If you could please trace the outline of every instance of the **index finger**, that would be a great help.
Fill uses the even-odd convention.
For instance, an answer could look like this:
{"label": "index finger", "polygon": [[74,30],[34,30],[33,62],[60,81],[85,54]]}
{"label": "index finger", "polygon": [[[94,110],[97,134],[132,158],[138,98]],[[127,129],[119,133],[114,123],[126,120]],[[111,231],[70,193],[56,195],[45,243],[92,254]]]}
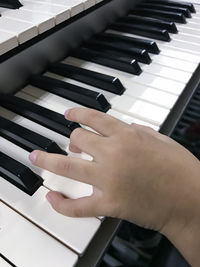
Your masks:
{"label": "index finger", "polygon": [[127,125],[127,124],[109,115],[102,112],[87,108],[74,108],[67,110],[65,113],[65,118],[68,120],[80,123],[81,124],[85,125],[93,129],[97,132],[104,136],[110,136],[117,132],[119,132],[121,128]]}

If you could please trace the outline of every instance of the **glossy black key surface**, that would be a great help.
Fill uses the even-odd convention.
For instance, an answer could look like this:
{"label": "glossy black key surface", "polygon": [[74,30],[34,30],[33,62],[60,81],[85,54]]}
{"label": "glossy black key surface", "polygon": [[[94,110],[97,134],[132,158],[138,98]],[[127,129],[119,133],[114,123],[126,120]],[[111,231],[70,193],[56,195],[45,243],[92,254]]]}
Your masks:
{"label": "glossy black key surface", "polygon": [[3,178],[23,191],[31,196],[34,194],[43,183],[43,179],[30,170],[30,169],[21,163],[15,160],[1,152],[0,153],[0,179],[4,179]]}
{"label": "glossy black key surface", "polygon": [[153,3],[166,5],[171,6],[180,7],[187,8],[191,11],[190,12],[194,13],[196,12],[193,4],[188,2],[181,1],[165,0],[148,0],[148,3]]}
{"label": "glossy black key surface", "polygon": [[168,31],[164,29],[157,28],[152,26],[142,25],[123,22],[116,22],[110,25],[109,24],[109,28],[115,30],[129,33],[147,37],[149,38],[153,38],[159,40],[166,41],[170,41],[170,37]]}
{"label": "glossy black key surface", "polygon": [[182,13],[185,17],[190,18],[191,18],[191,13],[189,9],[187,8],[171,6],[158,4],[150,3],[145,3],[138,5],[138,7],[143,8],[147,8],[156,10],[160,10],[173,12]]}
{"label": "glossy black key surface", "polygon": [[23,5],[17,0],[0,0],[0,7],[13,9],[17,9],[21,7]]}
{"label": "glossy black key surface", "polygon": [[162,11],[145,8],[136,8],[132,10],[131,9],[130,14],[132,14],[151,17],[157,18],[174,22],[182,23],[186,23],[186,19],[184,15],[181,13],[165,11]]}
{"label": "glossy black key surface", "polygon": [[98,52],[90,49],[84,48],[80,48],[78,49],[72,53],[72,56],[83,59],[89,61],[99,64],[116,69],[133,74],[137,75],[141,74],[142,71],[137,61],[135,60],[131,60],[131,61],[125,57],[116,57],[111,54],[104,53],[102,52]]}
{"label": "glossy black key surface", "polygon": [[170,22],[159,19],[148,17],[142,17],[134,15],[128,15],[128,16],[121,18],[120,21],[124,22],[133,23],[137,23],[141,24],[154,26],[161,29],[166,29],[168,32],[173,33],[177,33],[178,31],[176,26],[174,22]]}
{"label": "glossy black key surface", "polygon": [[120,95],[124,93],[125,89],[119,79],[116,77],[111,76],[100,73],[85,69],[75,66],[69,64],[55,63],[49,66],[49,71],[50,71],[59,75],[66,77],[88,84],[92,86],[97,87],[116,94]]}
{"label": "glossy black key surface", "polygon": [[103,112],[107,112],[111,107],[111,106],[104,96],[103,94],[72,84],[56,79],[42,75],[34,75],[30,80],[30,84],[62,97],[70,100],[85,106],[88,107],[96,109]]}
{"label": "glossy black key surface", "polygon": [[7,94],[1,94],[0,97],[0,105],[10,110],[42,125],[62,135],[69,137],[71,133],[75,128],[80,127],[80,125],[74,122],[66,120],[63,115],[48,109],[40,106],[31,102],[15,96]]}
{"label": "glossy black key surface", "polygon": [[142,49],[144,49],[148,52],[154,54],[159,54],[159,49],[155,41],[143,39],[141,38],[123,36],[119,34],[113,33],[104,32],[106,33],[101,33],[97,35],[95,35],[95,38],[98,39],[104,40],[110,42],[114,42],[114,43],[128,47],[134,47]]}
{"label": "glossy black key surface", "polygon": [[1,117],[0,118],[0,136],[1,136],[15,144],[28,151],[28,152],[32,152],[34,150],[41,150],[52,153],[56,153],[66,155],[68,154],[63,150],[53,141],[39,134],[13,122],[5,118]]}
{"label": "glossy black key surface", "polygon": [[130,57],[130,58],[138,60],[138,61],[146,64],[150,64],[151,63],[151,59],[147,51],[144,49],[137,48],[124,46],[120,44],[118,44],[114,42],[109,42],[107,39],[106,41],[102,40],[97,40],[97,38],[95,38],[90,40],[85,44],[89,49],[90,47],[95,50],[107,51],[111,53],[119,53],[119,55]]}

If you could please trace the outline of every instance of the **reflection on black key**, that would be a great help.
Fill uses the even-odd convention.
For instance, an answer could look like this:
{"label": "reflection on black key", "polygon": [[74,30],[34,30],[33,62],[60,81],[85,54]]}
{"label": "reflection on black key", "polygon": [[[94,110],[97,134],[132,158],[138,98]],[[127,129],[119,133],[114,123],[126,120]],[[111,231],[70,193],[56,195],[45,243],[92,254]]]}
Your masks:
{"label": "reflection on black key", "polygon": [[106,41],[102,40],[98,40],[95,38],[90,40],[83,46],[85,46],[89,48],[91,47],[94,50],[107,51],[110,53],[117,53],[120,55],[130,57],[131,59],[135,59],[142,63],[149,64],[151,63],[151,59],[149,55],[145,49],[143,49],[131,47],[124,46],[120,44],[114,43],[116,42],[109,42],[107,39]]}
{"label": "reflection on black key", "polygon": [[28,152],[32,152],[34,150],[41,150],[52,153],[56,153],[66,155],[68,154],[63,150],[53,141],[39,134],[13,122],[9,120],[2,117],[0,117],[0,136],[1,136],[15,144],[28,151]]}
{"label": "reflection on black key", "polygon": [[157,45],[154,41],[140,38],[124,36],[117,34],[105,32],[106,33],[101,33],[95,36],[96,39],[101,39],[109,42],[113,42],[127,47],[136,47],[141,49],[145,49],[147,52],[155,54],[159,54],[159,49]]}
{"label": "reflection on black key", "polygon": [[21,7],[23,5],[17,0],[0,0],[0,7],[13,9],[17,9]]}
{"label": "reflection on black key", "polygon": [[76,123],[66,120],[63,115],[48,109],[40,106],[18,97],[12,95],[6,94],[1,94],[0,97],[0,105],[10,110],[42,125],[62,135],[69,137],[71,133],[75,128],[80,127],[80,125]]}
{"label": "reflection on black key", "polygon": [[128,15],[128,16],[121,18],[120,21],[124,22],[133,23],[137,23],[141,24],[154,26],[161,29],[166,29],[168,32],[173,33],[177,33],[178,31],[176,26],[174,22],[170,22],[159,19],[148,17],[142,17],[134,15]]}
{"label": "reflection on black key", "polygon": [[45,76],[40,75],[36,75],[31,78],[30,83],[32,85],[48,91],[52,93],[60,96],[66,99],[68,99],[85,106],[99,110],[103,112],[107,112],[111,107],[111,106],[104,96],[104,95],[94,91],[85,88],[56,79]]}
{"label": "reflection on black key", "polygon": [[189,9],[187,8],[171,6],[165,5],[148,3],[144,3],[144,4],[137,5],[139,6],[137,7],[146,8],[157,10],[160,10],[173,12],[182,13],[185,17],[190,18],[191,18],[191,14]]}
{"label": "reflection on black key", "polygon": [[116,57],[111,54],[108,54],[101,52],[94,51],[86,48],[79,48],[72,53],[72,56],[79,58],[99,64],[126,72],[133,74],[138,75],[142,72],[140,67],[136,60],[131,60],[131,61],[125,57]]}
{"label": "reflection on black key", "polygon": [[85,69],[75,66],[67,64],[57,63],[53,63],[55,64],[50,65],[49,70],[52,72],[62,76],[66,77],[88,84],[92,86],[97,87],[116,94],[121,95],[125,90],[125,89],[118,78],[111,76]]}
{"label": "reflection on black key", "polygon": [[156,39],[166,41],[170,41],[170,37],[168,32],[164,29],[160,29],[152,26],[143,25],[127,23],[123,22],[116,22],[110,25],[109,26],[110,29],[114,29],[115,30],[129,33],[139,35]]}
{"label": "reflection on black key", "polygon": [[6,180],[14,185],[23,191],[31,196],[34,194],[43,183],[43,179],[30,170],[30,169],[21,163],[15,160],[1,152],[0,153],[0,176],[2,176],[0,179],[2,179],[2,177]]}
{"label": "reflection on black key", "polygon": [[146,16],[151,17],[157,18],[170,21],[181,23],[186,23],[186,19],[184,15],[181,13],[165,11],[154,10],[146,8],[135,8],[135,9],[130,11],[131,14]]}
{"label": "reflection on black key", "polygon": [[193,4],[188,2],[181,1],[165,0],[148,0],[148,3],[154,3],[167,5],[172,6],[187,8],[191,11],[190,12],[194,13],[196,12]]}

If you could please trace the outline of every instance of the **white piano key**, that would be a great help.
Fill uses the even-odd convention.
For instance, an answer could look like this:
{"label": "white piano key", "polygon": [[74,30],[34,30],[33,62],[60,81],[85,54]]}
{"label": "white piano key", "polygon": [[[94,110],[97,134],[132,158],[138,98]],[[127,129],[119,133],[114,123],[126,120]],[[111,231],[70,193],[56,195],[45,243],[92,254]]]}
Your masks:
{"label": "white piano key", "polygon": [[23,10],[28,10],[36,12],[41,11],[42,9],[43,13],[45,13],[49,14],[54,15],[56,24],[59,24],[65,21],[70,18],[71,14],[70,13],[70,8],[67,8],[63,6],[57,6],[49,5],[44,3],[44,4],[39,2],[37,3],[29,1],[23,0],[21,0],[22,4],[24,4],[24,6],[20,8]]}
{"label": "white piano key", "polygon": [[[55,190],[60,192],[67,197],[75,199],[80,197],[89,196],[93,193],[93,189],[91,185],[85,184],[71,179],[66,177],[60,176],[43,169],[37,167],[31,164],[31,163],[28,158],[30,153],[27,151],[9,141],[5,139],[0,137],[1,149],[1,151],[11,157],[20,162],[29,168],[44,179],[44,184],[48,189]],[[84,153],[80,153],[82,154],[78,154],[75,156],[83,159],[88,160],[92,157],[90,157]],[[69,158],[70,156],[74,157],[74,153],[69,153]],[[69,144],[69,140],[66,136],[66,140],[67,138]]]}
{"label": "white piano key", "polygon": [[[131,87],[127,87],[125,92],[123,93],[126,95],[131,96],[150,103],[169,109],[173,106],[177,99],[177,96],[157,90],[154,89],[147,86],[144,86],[137,83],[132,83]],[[104,95],[109,102],[112,103],[112,101],[116,96],[116,94],[108,92],[99,88],[94,87],[68,78],[51,73],[48,72],[44,74],[49,77],[50,77],[66,82],[85,88],[98,92]]]}
{"label": "white piano key", "polygon": [[182,26],[184,25],[179,25],[178,27],[177,25],[177,30],[178,28],[179,32],[184,33],[191,34],[195,36],[198,36],[199,32],[200,34],[200,29],[193,29],[188,26],[189,25],[186,25]]}
{"label": "white piano key", "polygon": [[4,32],[0,30],[0,55],[2,55],[18,46],[18,41],[17,36],[14,35],[16,34],[7,33],[9,32]]}
{"label": "white piano key", "polygon": [[3,267],[13,267],[1,257],[0,258],[0,266]]}
{"label": "white piano key", "polygon": [[30,10],[25,10],[20,9],[16,10],[10,10],[6,12],[3,13],[2,17],[11,18],[22,21],[29,22],[36,26],[37,26],[39,34],[40,34],[54,27],[55,25],[55,21],[54,16],[51,15],[46,13],[38,12],[33,12]]}
{"label": "white piano key", "polygon": [[76,58],[71,57],[67,57],[63,62],[66,63],[64,62],[74,65],[87,69],[103,73],[109,75],[117,77],[120,79],[125,88],[133,88],[136,82],[137,83],[156,89],[176,95],[180,95],[183,90],[185,86],[183,83],[164,78],[162,77],[156,76],[156,74],[152,74],[143,72],[142,74],[138,76],[123,72],[110,68],[97,64],[81,60]]}
{"label": "white piano key", "polygon": [[0,179],[0,199],[20,213],[31,221],[66,245],[71,248],[79,254],[83,253],[95,234],[99,227],[101,223],[99,219],[95,218],[72,218],[64,216],[56,212],[49,204],[45,197],[49,190],[42,186],[35,192],[33,196],[30,196],[19,189],[15,186],[8,182],[4,179]]}
{"label": "white piano key", "polygon": [[[78,259],[77,255],[55,239],[30,222],[24,218],[19,214],[1,202],[0,203],[0,250],[2,254],[14,264],[21,267],[33,267],[37,266],[50,267],[55,267],[59,263],[59,267],[73,267],[76,263]],[[12,267],[4,261],[0,257],[0,267]]]}
{"label": "white piano key", "polygon": [[186,84],[191,77],[192,74],[185,71],[178,70],[168,67],[164,67],[166,66],[159,65],[155,63],[151,63],[153,64],[147,65],[143,64],[142,66],[142,70],[145,72],[157,75],[165,78],[170,79],[177,81],[182,82]]}
{"label": "white piano key", "polygon": [[197,45],[198,46],[199,44],[199,52],[200,50],[200,36],[198,36],[199,32],[196,36],[190,33],[184,33],[180,32],[180,33],[174,36],[174,40],[178,40],[183,41],[189,43],[193,43]]}
{"label": "white piano key", "polygon": [[49,6],[53,8],[60,7],[64,8],[68,10],[70,10],[70,16],[72,16],[76,15],[84,10],[84,4],[82,0],[73,0],[75,1],[69,0],[60,0],[56,1],[52,0],[24,0],[27,2],[25,3],[31,2],[37,4],[44,4]]}
{"label": "white piano key", "polygon": [[151,59],[158,64],[169,67],[172,69],[177,69],[192,73],[193,73],[196,68],[198,65],[199,64],[190,62],[177,58],[172,58],[168,56],[162,55],[162,50],[161,53],[158,55],[151,55]]}
{"label": "white piano key", "polygon": [[[113,109],[120,112],[148,122],[155,125],[159,126],[164,120],[168,114],[169,110],[164,108],[153,105],[135,98],[123,95],[124,96],[115,96],[115,98],[110,100]],[[52,109],[62,114],[63,114],[66,109],[68,100],[66,100],[49,93],[48,94],[47,98],[41,97],[43,98],[38,99],[39,95],[42,95],[43,90],[35,88],[30,88],[32,89],[31,94],[35,96],[37,99],[31,98],[35,101],[42,106]],[[24,94],[21,92],[16,95],[25,99],[31,99],[30,96]],[[25,87],[27,88],[22,92],[30,93],[29,87]]]}
{"label": "white piano key", "polygon": [[17,37],[19,44],[21,44],[33,38],[38,35],[38,32],[37,27],[32,24],[28,22],[21,21],[3,17],[1,18],[0,19],[0,27],[1,31],[7,32],[13,34]]}

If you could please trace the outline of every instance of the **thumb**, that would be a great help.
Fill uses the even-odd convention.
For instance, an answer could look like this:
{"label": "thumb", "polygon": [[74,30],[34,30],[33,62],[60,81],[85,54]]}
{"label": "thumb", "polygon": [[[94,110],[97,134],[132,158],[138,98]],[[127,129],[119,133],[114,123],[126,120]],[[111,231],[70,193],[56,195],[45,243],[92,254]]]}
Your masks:
{"label": "thumb", "polygon": [[97,197],[93,195],[92,196],[84,197],[76,199],[71,199],[64,197],[61,193],[54,191],[50,191],[46,196],[47,199],[50,203],[54,210],[58,211],[57,212],[69,217],[92,217],[99,216],[98,211],[98,204],[99,200],[97,200]]}

